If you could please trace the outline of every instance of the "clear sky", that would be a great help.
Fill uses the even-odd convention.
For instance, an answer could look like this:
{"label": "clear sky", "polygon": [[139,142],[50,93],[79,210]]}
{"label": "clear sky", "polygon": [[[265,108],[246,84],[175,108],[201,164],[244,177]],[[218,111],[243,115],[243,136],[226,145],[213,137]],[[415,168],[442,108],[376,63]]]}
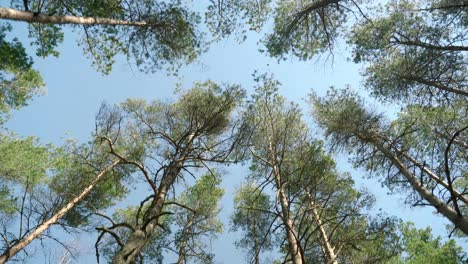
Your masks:
{"label": "clear sky", "polygon": [[[73,138],[83,142],[89,137],[94,127],[94,119],[101,102],[117,103],[129,98],[144,98],[148,100],[173,98],[173,92],[177,82],[188,89],[194,81],[212,80],[219,83],[240,84],[251,94],[254,83],[251,74],[256,70],[263,72],[271,72],[282,84],[281,93],[289,99],[302,104],[306,116],[310,110],[303,100],[312,89],[322,96],[329,86],[344,87],[347,83],[359,90],[361,79],[358,66],[347,61],[347,51],[342,48],[337,50],[333,65],[328,61],[300,62],[292,58],[279,63],[274,59],[269,58],[258,51],[258,37],[253,34],[242,44],[236,43],[233,38],[222,41],[211,46],[210,51],[199,58],[199,62],[182,68],[178,77],[168,76],[163,72],[152,74],[144,74],[133,68],[123,59],[118,60],[111,74],[107,76],[97,73],[76,43],[77,34],[66,31],[65,41],[60,47],[60,58],[35,59],[35,68],[41,72],[47,85],[48,94],[34,99],[30,104],[19,111],[13,112],[11,120],[6,124],[7,128],[23,136],[38,136],[44,143],[49,142],[60,145],[66,138]],[[389,191],[381,186],[377,181],[364,179],[365,172],[352,170],[347,162],[346,156],[339,155],[336,160],[341,171],[351,171],[357,187],[367,188],[377,196],[376,210],[380,208],[387,214],[397,216],[406,221],[414,221],[417,227],[431,226],[435,234],[446,236],[444,225],[448,222],[433,214],[433,210],[428,208],[412,208],[403,204],[404,196],[385,194]],[[232,209],[232,199],[233,191],[248,172],[246,168],[228,167],[223,185],[227,194],[223,197],[221,217],[225,224],[225,233],[213,242],[213,251],[216,255],[217,263],[235,264],[242,263],[241,253],[232,245],[234,234],[228,232],[228,219]],[[79,263],[93,263],[95,259],[93,250],[95,235],[76,235],[76,240],[83,254],[79,259]],[[14,29],[10,36],[19,37],[25,44],[30,42],[26,37],[25,24],[13,23]],[[136,204],[139,200],[132,194],[124,204]],[[5,1],[0,1],[0,6],[5,6]],[[29,48],[29,54],[34,54],[33,50]],[[33,258],[30,263],[35,263]]]}

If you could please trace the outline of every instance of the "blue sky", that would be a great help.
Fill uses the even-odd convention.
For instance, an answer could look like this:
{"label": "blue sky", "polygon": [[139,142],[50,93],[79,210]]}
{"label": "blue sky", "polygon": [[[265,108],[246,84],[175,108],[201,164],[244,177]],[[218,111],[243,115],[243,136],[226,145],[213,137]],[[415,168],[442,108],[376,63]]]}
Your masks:
{"label": "blue sky", "polygon": [[[94,117],[102,102],[117,103],[129,98],[136,98],[168,100],[174,98],[173,93],[176,84],[180,83],[185,88],[189,88],[194,81],[212,80],[219,83],[240,84],[251,94],[254,84],[252,73],[256,70],[260,72],[271,72],[282,84],[281,93],[290,100],[297,102],[304,108],[304,115],[308,114],[310,110],[303,100],[312,89],[321,96],[329,86],[342,87],[348,84],[357,89],[360,87],[361,77],[359,73],[359,66],[347,61],[347,51],[341,48],[337,50],[333,64],[329,61],[300,62],[293,58],[277,63],[276,59],[270,58],[258,52],[258,36],[251,34],[245,43],[239,44],[232,39],[224,40],[211,46],[210,51],[199,58],[199,62],[182,68],[178,77],[168,76],[164,71],[152,74],[144,74],[133,68],[123,59],[118,60],[111,74],[107,76],[97,73],[76,43],[77,34],[67,31],[65,37],[65,42],[58,48],[61,54],[59,58],[50,57],[45,59],[35,58],[35,68],[41,72],[47,85],[48,93],[33,100],[30,105],[12,113],[12,117],[6,125],[7,128],[23,136],[38,136],[44,143],[49,142],[60,145],[67,138],[73,138],[83,142],[88,138],[94,127]],[[387,214],[397,216],[406,221],[414,221],[418,227],[430,226],[436,235],[446,236],[444,225],[448,223],[439,216],[433,215],[433,210],[428,208],[412,208],[403,204],[404,196],[394,195],[386,196],[387,189],[381,187],[377,181],[364,179],[365,172],[352,170],[347,162],[346,155],[337,155],[337,161],[340,171],[351,171],[357,187],[367,188],[377,197],[376,210],[380,208]],[[236,166],[226,168],[227,174],[223,183],[226,193],[222,201],[223,208],[221,216],[226,224],[232,209],[232,197],[234,190],[248,172],[246,168]],[[240,251],[236,250],[232,242],[235,234],[229,233],[227,225],[225,233],[213,242],[213,251],[216,255],[217,263],[241,263]],[[93,238],[87,235],[77,235],[77,241],[85,254],[79,259],[80,263],[94,263]],[[14,29],[10,36],[19,37],[24,43],[28,43],[25,24],[13,23]],[[130,196],[125,204],[137,203],[136,197]],[[394,111],[389,105],[381,111]],[[33,50],[29,49],[29,53],[34,54]],[[3,6],[6,1],[0,1]]]}

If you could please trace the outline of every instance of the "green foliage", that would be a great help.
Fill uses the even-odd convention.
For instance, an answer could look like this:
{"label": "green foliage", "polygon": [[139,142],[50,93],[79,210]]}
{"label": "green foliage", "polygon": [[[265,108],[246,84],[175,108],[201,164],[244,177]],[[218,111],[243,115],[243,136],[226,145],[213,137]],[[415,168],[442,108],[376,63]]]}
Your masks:
{"label": "green foliage", "polygon": [[10,193],[10,191],[7,186],[0,186],[0,214],[3,218],[6,215],[10,215],[14,213],[15,211],[16,198]]}
{"label": "green foliage", "polygon": [[436,10],[426,9],[428,11],[421,11],[426,3],[436,5],[438,1],[389,1],[385,9],[379,12],[374,18],[355,25],[348,42],[354,46],[354,62],[367,62],[365,73],[365,86],[378,98],[386,102],[401,101],[407,103],[414,103],[427,104],[431,103],[446,104],[457,98],[462,94],[467,95],[466,64],[463,50],[468,49],[462,45],[466,39],[467,33],[466,28],[457,24],[467,19],[466,12],[455,14],[457,9],[444,9],[454,13],[450,15]]}
{"label": "green foliage", "polygon": [[342,233],[337,235],[339,236],[334,239],[339,241],[342,236],[346,242],[338,256],[340,262],[345,263],[391,263],[397,259],[402,250],[402,248],[398,234],[398,225],[399,221],[395,218],[386,217],[379,214],[376,218],[355,217],[351,224],[341,231]]}
{"label": "green foliage", "polygon": [[[209,139],[215,138],[227,129],[231,121],[231,111],[242,102],[245,92],[238,86],[231,86],[223,88],[210,81],[202,83],[196,83],[192,89],[179,93],[180,98],[178,101],[171,104],[155,101],[147,103],[143,100],[128,100],[122,104],[122,109],[134,119],[132,124],[133,128],[128,127],[130,134],[143,136],[144,132],[155,133],[163,136],[162,140],[170,138],[175,142],[179,142],[182,139],[192,135],[203,137]],[[114,122],[114,125],[118,126],[118,122]]]}
{"label": "green foliage", "polygon": [[[194,186],[187,189],[177,201],[170,201],[168,197],[159,195],[173,190],[175,182],[184,176],[184,172],[192,173],[189,168],[207,166],[211,161],[223,163],[229,156],[235,140],[232,112],[243,99],[244,91],[237,86],[221,87],[209,81],[204,83],[198,83],[190,90],[181,92],[178,100],[174,102],[153,101],[148,103],[144,100],[138,99],[129,100],[116,107],[103,106],[98,114],[97,121],[96,137],[109,147],[110,155],[120,159],[125,164],[135,169],[132,179],[137,181],[140,176],[151,188],[147,199],[141,202],[140,219],[118,226],[115,229],[122,234],[122,243],[139,253],[146,252],[146,246],[150,245],[153,239],[161,234],[159,223],[161,214],[170,214],[175,208],[169,204],[179,204],[184,209],[177,210],[169,227],[179,226],[179,231],[175,233],[175,244],[170,245],[179,250],[182,257],[192,257],[202,262],[209,262],[214,255],[206,253],[204,239],[222,231],[220,222],[215,218],[218,211],[218,201],[224,191],[216,186],[220,183],[218,176],[210,174],[202,177]],[[121,248],[113,242],[111,255],[122,254]],[[145,228],[149,230],[143,235],[137,231]],[[195,256],[184,252],[196,253]],[[194,211],[187,210],[194,207]],[[138,243],[138,248],[133,247]]]}
{"label": "green foliage", "polygon": [[[447,191],[438,193],[436,197],[443,201],[448,201],[446,205],[458,210],[461,215],[466,214],[466,205],[461,201],[452,201],[450,190],[457,191],[466,189],[465,173],[466,153],[466,132],[466,125],[463,119],[465,107],[458,107],[458,102],[454,101],[452,106],[427,107],[415,106],[409,106],[391,123],[385,122],[381,114],[376,113],[366,108],[363,99],[348,90],[340,91],[333,90],[324,98],[311,97],[314,108],[314,116],[321,127],[325,129],[325,133],[330,140],[333,147],[339,150],[343,149],[352,155],[352,161],[355,166],[364,168],[376,176],[393,192],[412,191],[406,199],[406,203],[417,204],[427,204],[418,193],[419,189],[410,184],[408,174],[418,180],[423,188],[431,189],[442,188]],[[451,185],[446,184],[451,181]]]}
{"label": "green foliage", "polygon": [[224,189],[220,188],[221,177],[215,172],[202,175],[194,185],[184,190],[177,200],[178,203],[190,208],[190,210],[180,207],[175,210],[174,222],[179,228],[175,235],[175,244],[177,248],[179,256],[184,262],[193,261],[200,263],[212,263],[214,254],[210,253],[207,249],[207,240],[211,240],[218,234],[223,232],[222,224],[217,217],[220,211],[220,200],[224,193]]}
{"label": "green foliage", "polygon": [[410,223],[405,223],[400,227],[403,236],[402,243],[405,253],[402,258],[404,264],[440,264],[438,263],[451,264],[465,263],[468,259],[462,248],[456,245],[455,241],[451,239],[443,243],[440,237],[433,238],[430,228],[422,229],[418,229],[414,227],[414,224]]}
{"label": "green foliage", "polygon": [[33,46],[37,46],[36,53],[37,57],[42,57],[44,58],[51,55],[57,57],[59,56],[59,52],[56,50],[57,46],[63,42],[64,35],[59,26],[55,25],[33,24],[29,24],[29,36],[32,40],[31,45]]}
{"label": "green foliage", "polygon": [[[84,200],[69,212],[63,220],[68,226],[88,225],[88,215],[107,208],[125,196],[137,172],[147,170],[145,181],[161,185],[161,163],[168,167],[181,158],[191,166],[199,166],[202,161],[224,162],[238,143],[251,156],[251,180],[236,193],[231,230],[243,232],[236,245],[247,250],[250,259],[258,260],[261,251],[273,249],[277,242],[274,224],[285,225],[286,220],[292,220],[308,262],[324,262],[323,237],[318,231],[320,220],[329,241],[336,250],[340,263],[462,263],[467,258],[453,240],[444,243],[430,235],[430,229],[417,230],[410,224],[401,225],[402,240],[398,242],[396,220],[380,216],[375,221],[362,213],[373,204],[373,198],[365,192],[354,189],[354,182],[349,175],[337,173],[333,159],[323,150],[323,142],[311,139],[298,104],[288,102],[279,93],[280,82],[265,74],[255,76],[259,84],[243,115],[242,140],[226,134],[234,130],[232,111],[242,103],[245,93],[238,85],[223,88],[212,82],[197,83],[191,90],[181,92],[178,102],[170,103],[132,99],[114,107],[104,105],[99,112],[93,141],[79,146],[71,145],[58,149],[48,145],[42,146],[33,138],[19,139],[12,136],[0,136],[0,213],[7,219],[18,210],[18,197],[12,190],[17,187],[41,203],[34,191],[46,189],[63,205],[89,185],[101,170],[118,158],[125,164],[111,171]],[[444,180],[455,179],[451,184],[461,190],[467,189],[466,154],[466,42],[468,19],[465,2],[441,0],[416,2],[390,0],[384,10],[376,10],[373,17],[356,22],[347,42],[353,46],[353,58],[356,63],[366,63],[365,85],[374,96],[386,102],[401,101],[407,105],[393,122],[385,122],[382,116],[366,108],[364,100],[349,90],[339,91],[332,88],[324,99],[313,96],[314,116],[334,146],[353,154],[353,163],[385,178],[381,181],[391,189],[410,189],[400,170],[382,153],[384,148],[396,154],[409,169],[419,167],[402,156],[407,155],[424,162],[422,167],[431,169]],[[166,66],[176,68],[183,63],[190,63],[206,49],[203,34],[196,29],[201,20],[198,14],[189,10],[183,1],[96,1],[84,0],[46,1],[30,0],[28,8],[41,14],[82,16],[146,22],[147,26],[83,26],[84,35],[80,43],[99,71],[109,74],[117,56],[122,55],[145,71],[154,71]],[[210,2],[205,20],[217,39],[239,31],[244,38],[247,30],[259,31],[273,16],[274,30],[262,40],[270,56],[281,58],[292,55],[304,60],[333,49],[354,7],[361,2],[332,0],[278,1],[227,0]],[[175,216],[158,218],[162,230],[147,235],[147,245],[141,253],[141,260],[162,263],[165,250],[174,245],[182,258],[207,263],[213,262],[213,254],[205,251],[206,241],[222,232],[222,224],[217,218],[220,200],[224,192],[219,175],[215,173],[204,175],[174,202],[184,206],[163,206],[175,212]],[[11,26],[3,24],[0,29],[0,110],[2,114],[25,105],[44,86],[41,77],[32,67],[32,62],[19,40],[6,38]],[[59,56],[58,49],[65,35],[59,25],[29,24],[30,38],[38,56]],[[123,225],[113,227],[123,242],[128,240],[150,210],[153,202],[117,211],[112,218]],[[273,204],[265,188],[268,184],[287,200],[288,205]],[[102,250],[108,259],[121,250],[110,236]],[[421,170],[420,183],[429,189],[436,190],[438,184]],[[457,201],[447,193],[438,195],[451,206]],[[12,1],[13,7],[22,8],[23,1]],[[174,241],[169,241],[170,229],[175,227]],[[415,195],[407,201],[420,201],[421,197]],[[55,207],[38,217],[43,218],[54,211]],[[460,214],[466,214],[467,206],[461,206]],[[179,170],[174,179],[184,176]],[[319,217],[310,212],[317,208]]]}
{"label": "green foliage", "polygon": [[12,30],[10,24],[0,24],[0,109],[0,113],[6,113],[11,109],[17,109],[27,104],[31,97],[40,93],[41,89],[44,85],[41,77],[38,72],[32,69],[32,62],[31,58],[27,56],[25,49],[22,45],[16,38],[11,41],[7,41],[6,33]]}
{"label": "green foliage", "polygon": [[57,208],[56,197],[49,188],[50,176],[57,167],[62,161],[62,150],[51,145],[40,144],[37,138],[32,137],[22,138],[12,134],[0,134],[0,221],[2,241],[0,245],[2,252],[14,243],[23,238],[52,215]]}
{"label": "green foliage", "polygon": [[211,229],[216,233],[222,233],[222,225],[216,217],[220,210],[219,201],[224,194],[224,189],[220,188],[221,179],[220,175],[215,172],[202,175],[196,182],[194,186],[187,188],[177,199],[179,203],[184,205],[193,210],[192,212],[182,208],[180,209],[184,216],[181,215],[182,220],[179,224],[180,226],[184,226],[183,222],[189,218],[194,222],[196,222],[200,229]]}
{"label": "green foliage", "polygon": [[[52,171],[54,173],[49,186],[60,199],[62,204],[66,204],[74,198],[86,188],[105,167],[110,165],[113,161],[105,145],[84,144],[80,146],[76,146],[72,143],[61,152],[62,158],[60,164]],[[107,208],[116,203],[120,199],[124,197],[128,189],[126,181],[129,174],[133,171],[131,167],[119,166],[106,174],[85,198],[65,215],[63,219],[68,225],[77,226],[87,224],[90,213]]]}
{"label": "green foliage", "polygon": [[[285,98],[278,93],[280,83],[271,76],[264,74],[256,77],[256,81],[260,84],[256,87],[256,92],[252,97],[245,111],[244,120],[246,127],[251,132],[249,146],[256,154],[252,156],[253,163],[251,168],[254,173],[258,171],[260,177],[264,177],[264,170],[271,170],[270,166],[258,158],[260,157],[269,161],[273,161],[279,158],[278,162],[283,162],[284,152],[288,155],[294,152],[294,148],[306,140],[308,131],[305,124],[301,119],[302,114],[297,104],[290,102],[286,102]],[[284,160],[290,161],[286,157]]]}
{"label": "green foliage", "polygon": [[[449,167],[451,178],[456,179],[453,183],[457,190],[463,190],[467,187],[467,183],[463,181],[463,174],[466,173],[465,163],[467,158],[466,149],[467,136],[466,129],[466,108],[464,99],[452,102],[450,106],[427,107],[419,106],[410,106],[403,110],[391,124],[392,134],[398,135],[402,135],[398,143],[406,151],[419,160],[424,160],[427,166],[439,175],[443,175],[446,179],[446,162]],[[445,156],[447,150],[447,158]]]}
{"label": "green foliage", "polygon": [[[294,214],[297,215],[296,219],[302,219],[299,225],[299,236],[304,238],[302,242],[306,259],[311,262],[322,262],[327,261],[322,249],[324,239],[318,230],[317,216],[320,221],[329,242],[334,249],[339,263],[380,263],[393,257],[400,253],[394,247],[396,242],[395,233],[395,220],[379,215],[375,220],[365,214],[366,210],[372,208],[375,198],[364,190],[355,190],[354,182],[349,174],[341,174],[336,171],[335,164],[331,157],[324,152],[321,144],[314,142],[310,143],[303,143],[303,148],[298,148],[291,158],[295,161],[292,165],[282,166],[282,172],[292,171],[288,178],[290,186],[287,191],[294,190],[300,194],[300,199],[294,208]],[[314,206],[319,215],[313,215]]]}
{"label": "green foliage", "polygon": [[304,60],[310,59],[316,55],[328,51],[332,51],[344,27],[349,13],[356,12],[355,8],[360,1],[325,0],[289,1],[276,1],[264,0],[260,1],[244,0],[229,0],[227,1],[211,1],[206,14],[206,21],[211,31],[218,37],[224,37],[233,33],[240,35],[241,39],[245,39],[247,30],[260,32],[270,19],[274,19],[274,26],[272,32],[268,32],[262,41],[269,55],[284,60],[289,54]]}
{"label": "green foliage", "polygon": [[247,30],[246,27],[247,25],[249,30],[260,31],[262,27],[268,19],[272,9],[271,5],[272,1],[268,0],[257,1],[251,0],[231,0],[222,2],[211,0],[205,15],[205,21],[211,31],[217,38],[226,37],[232,34],[236,34],[240,35],[242,41],[246,38],[245,34]]}
{"label": "green foliage", "polygon": [[362,167],[376,175],[383,176],[382,182],[392,190],[402,187],[407,190],[411,188],[392,163],[384,154],[379,151],[377,145],[382,144],[391,140],[394,131],[390,130],[382,115],[371,110],[365,107],[364,100],[355,93],[348,89],[344,90],[331,89],[323,99],[316,96],[312,95],[311,100],[314,109],[313,116],[321,128],[323,128],[326,135],[332,148],[337,151],[345,151],[352,155],[351,160],[355,167]]}
{"label": "green foliage", "polygon": [[226,113],[230,113],[237,105],[241,104],[245,93],[240,87],[235,85],[223,89],[219,86],[211,81],[200,83],[196,83],[194,87],[186,93],[182,93],[178,102],[173,105],[173,110],[175,115],[181,115],[180,125],[188,125],[195,133],[207,135],[218,134],[227,128],[231,117]]}
{"label": "green foliage", "polygon": [[249,261],[253,259],[260,258],[260,253],[272,249],[274,242],[271,226],[274,220],[274,216],[270,213],[266,211],[272,207],[272,204],[268,195],[263,194],[252,182],[249,182],[239,188],[236,192],[234,199],[234,212],[231,217],[231,231],[240,231],[243,236],[236,241],[236,247],[244,249],[248,253],[247,257]]}
{"label": "green foliage", "polygon": [[[267,193],[265,189],[270,186],[276,195],[277,204],[273,210],[271,205],[256,209],[266,217],[270,217],[266,227],[255,231],[265,235],[258,239],[271,239],[276,218],[283,230],[292,229],[297,236],[306,261],[311,262],[320,262],[329,261],[321,249],[325,239],[336,251],[339,262],[355,261],[355,264],[389,259],[399,253],[386,244],[392,239],[393,221],[386,219],[379,222],[370,219],[363,213],[372,206],[374,201],[373,197],[365,192],[354,189],[354,182],[349,175],[337,173],[333,159],[324,151],[322,142],[311,138],[309,129],[302,120],[300,108],[294,104],[290,104],[278,93],[279,83],[267,75],[262,75],[257,78],[260,83],[248,106],[244,117],[251,134],[248,146],[252,161],[250,178],[255,182],[245,194],[251,193],[254,198]],[[346,120],[350,114],[357,119],[367,115],[364,110],[356,108],[360,104],[354,101],[354,97],[348,98],[349,91],[335,102],[326,101],[320,109],[334,114],[324,117],[324,122],[333,124],[335,130],[342,131],[342,126],[349,127],[349,131],[343,132],[351,135],[356,131],[352,126],[360,123],[350,123]],[[246,212],[236,211],[239,223],[245,233],[254,231],[250,222],[244,223]],[[260,253],[259,245],[251,241],[248,248],[253,259]],[[284,244],[282,252],[290,254],[288,244]],[[360,254],[358,248],[369,248],[366,253]],[[244,196],[242,202],[255,203]],[[287,219],[295,224],[285,227]],[[284,232],[280,237],[286,239]],[[291,243],[289,237],[286,243]],[[349,99],[343,104],[345,98]]]}
{"label": "green foliage", "polygon": [[[92,61],[97,70],[105,74],[110,73],[116,56],[123,55],[142,70],[148,72],[156,71],[164,67],[176,71],[182,64],[191,62],[206,49],[203,34],[196,29],[200,21],[199,15],[192,11],[181,1],[157,1],[143,0],[122,2],[114,0],[98,1],[85,0],[75,1],[68,0],[64,1],[47,1],[29,0],[28,5],[29,9],[42,15],[106,18],[131,22],[139,22],[146,23],[146,25],[121,25],[117,26],[97,25],[74,25],[75,30],[82,27],[83,36],[79,43],[83,48],[85,53]],[[59,55],[57,48],[64,40],[63,26],[56,24],[39,24],[29,24],[29,35],[33,45],[37,47],[36,54],[42,57]],[[13,8],[24,9],[23,3],[13,2]]]}
{"label": "green foliage", "polygon": [[44,182],[47,177],[47,172],[53,163],[51,157],[52,145],[41,146],[36,138],[31,137],[23,139],[18,138],[12,135],[0,135],[0,163],[0,177],[2,181],[11,182],[26,187],[28,185],[32,186]]}
{"label": "green foliage", "polygon": [[274,18],[274,29],[272,33],[267,36],[264,42],[270,55],[274,57],[283,58],[287,55],[292,55],[306,61],[316,55],[327,51],[332,51],[336,41],[340,33],[340,29],[346,21],[347,16],[344,9],[338,8],[335,2],[339,1],[310,1],[280,1],[275,11]]}
{"label": "green foliage", "polygon": [[349,89],[339,90],[332,88],[327,93],[326,98],[320,98],[312,94],[310,98],[313,106],[313,115],[319,126],[323,128],[326,136],[331,139],[331,144],[335,147],[345,147],[350,151],[361,143],[361,139],[365,144],[365,140],[356,136],[358,135],[371,134],[383,127],[383,123],[382,116],[365,108],[363,99]]}
{"label": "green foliage", "polygon": [[130,61],[134,62],[142,70],[148,72],[154,72],[165,66],[169,66],[175,71],[184,63],[190,63],[201,53],[205,50],[202,34],[196,30],[196,26],[200,21],[198,15],[190,11],[179,1],[171,3],[148,1],[133,1],[131,8],[144,8],[148,14],[125,14],[119,19],[140,19],[149,23],[148,26],[141,27],[85,26],[85,36],[80,44],[91,59],[98,70],[107,73],[111,72],[115,56],[122,54]]}

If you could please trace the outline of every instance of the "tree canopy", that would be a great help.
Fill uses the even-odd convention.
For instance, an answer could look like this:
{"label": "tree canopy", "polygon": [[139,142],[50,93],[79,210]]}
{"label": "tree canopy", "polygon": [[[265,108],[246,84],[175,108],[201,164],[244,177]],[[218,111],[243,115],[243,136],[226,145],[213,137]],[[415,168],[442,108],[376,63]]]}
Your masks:
{"label": "tree canopy", "polygon": [[[364,174],[377,180],[391,195],[388,199],[403,199],[407,206],[427,206],[447,221],[447,236],[466,237],[468,231],[467,130],[467,50],[468,5],[466,1],[426,0],[422,1],[392,0],[378,2],[362,0],[332,0],[276,1],[228,0],[197,3],[190,1],[13,0],[0,11],[0,262],[36,260],[35,246],[47,250],[60,246],[72,253],[62,234],[89,234],[97,263],[215,263],[223,253],[213,250],[213,241],[224,233],[232,231],[235,246],[245,253],[242,259],[249,263],[388,263],[466,263],[467,255],[455,240],[433,235],[430,227],[419,229],[412,223],[400,220],[384,208],[376,209],[382,196],[357,183]],[[46,85],[33,61],[40,57],[59,56],[60,47],[71,30],[97,72],[109,74],[122,58],[148,75],[162,70],[177,71],[182,65],[194,62],[215,42],[235,37],[241,43],[253,33],[262,34],[256,46],[259,51],[281,63],[290,58],[311,62],[344,51],[352,62],[361,67],[362,89],[330,87],[325,94],[312,89],[305,104],[310,106],[309,113],[303,110],[304,103],[290,100],[286,95],[295,87],[285,86],[271,73],[253,73],[253,85],[246,88],[234,83],[195,82],[189,90],[177,85],[173,99],[153,98],[130,98],[120,103],[103,103],[97,111],[93,130],[84,142],[69,139],[59,144],[45,143],[34,135],[20,136],[9,130],[7,122],[13,112],[27,105],[32,98],[44,93]],[[15,30],[17,23],[26,23],[30,45],[20,41]],[[345,153],[356,170],[349,172],[341,169],[345,163],[337,153]],[[233,209],[228,217],[222,212],[225,197],[232,198]],[[227,175],[238,178],[241,186],[225,186]]]}

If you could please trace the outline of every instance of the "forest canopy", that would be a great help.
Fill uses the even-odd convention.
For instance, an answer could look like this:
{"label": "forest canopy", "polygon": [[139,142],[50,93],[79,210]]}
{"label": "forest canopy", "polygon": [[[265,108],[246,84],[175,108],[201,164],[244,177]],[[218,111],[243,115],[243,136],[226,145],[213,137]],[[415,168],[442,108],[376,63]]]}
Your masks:
{"label": "forest canopy", "polygon": [[[466,263],[466,242],[468,231],[468,118],[468,82],[467,67],[468,5],[467,1],[426,0],[422,1],[396,0],[380,1],[354,0],[254,1],[250,0],[196,1],[115,0],[95,1],[12,0],[0,1],[0,261],[83,263],[218,263],[228,251],[236,248],[244,255],[235,262],[257,263]],[[279,73],[257,71],[228,83],[218,76],[194,82],[191,86],[157,87],[176,91],[171,100],[158,96],[141,99],[136,88],[133,97],[118,103],[104,103],[95,110],[94,126],[86,140],[71,139],[49,144],[35,134],[22,135],[9,128],[10,120],[46,91],[49,73],[36,64],[54,57],[61,63],[66,38],[74,38],[93,69],[110,83],[121,63],[139,70],[144,77],[163,72],[182,77],[185,68],[201,63],[212,47],[233,40],[239,45],[253,37],[259,40],[255,45],[257,56],[269,56],[278,65],[304,63],[315,69],[344,51],[350,62],[361,68],[358,87],[334,87],[300,91],[305,101],[291,100],[289,94],[296,87],[283,84]],[[431,229],[441,228],[436,221],[423,228],[399,217],[379,202],[384,192],[407,208],[426,207],[445,222],[445,233],[434,235]],[[74,252],[65,234],[84,234],[93,251],[92,258],[81,258],[82,252]],[[215,252],[212,245],[224,236],[232,236],[230,248]],[[380,193],[359,184],[366,177],[382,184]],[[47,260],[38,251],[51,251],[57,248],[66,252],[54,260]],[[257,66],[253,59],[231,67],[253,68]],[[341,156],[348,157],[353,169],[343,170],[347,163]],[[27,36],[19,34],[21,25],[27,27]],[[253,79],[250,86],[240,85],[244,79]],[[304,75],[299,82],[315,81]],[[221,71],[234,74],[234,68]],[[230,185],[233,176],[239,184]]]}

